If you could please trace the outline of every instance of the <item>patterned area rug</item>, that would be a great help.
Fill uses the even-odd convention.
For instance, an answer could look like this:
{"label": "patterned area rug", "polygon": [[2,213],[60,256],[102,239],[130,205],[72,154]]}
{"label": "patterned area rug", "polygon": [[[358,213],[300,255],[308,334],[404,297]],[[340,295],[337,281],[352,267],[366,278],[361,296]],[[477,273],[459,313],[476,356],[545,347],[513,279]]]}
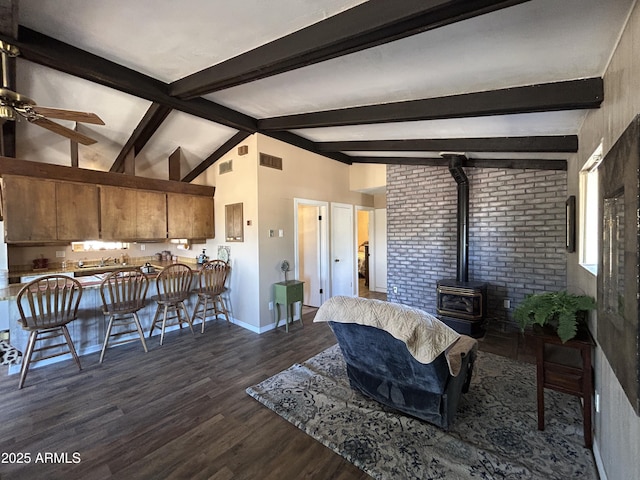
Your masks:
{"label": "patterned area rug", "polygon": [[257,385],[248,388],[247,393],[281,416],[373,477],[380,479],[582,479],[598,479],[591,451],[583,447],[582,418],[579,399],[553,391],[545,391],[546,413],[545,431],[537,431],[535,367],[483,352],[479,352],[470,391],[463,396],[453,427],[447,432],[424,422],[392,411],[352,390],[349,384],[340,348],[336,345],[301,364],[297,364]]}
{"label": "patterned area rug", "polygon": [[3,339],[0,343],[0,365],[7,365],[16,364],[20,363],[20,361],[22,354],[15,348],[5,341]]}

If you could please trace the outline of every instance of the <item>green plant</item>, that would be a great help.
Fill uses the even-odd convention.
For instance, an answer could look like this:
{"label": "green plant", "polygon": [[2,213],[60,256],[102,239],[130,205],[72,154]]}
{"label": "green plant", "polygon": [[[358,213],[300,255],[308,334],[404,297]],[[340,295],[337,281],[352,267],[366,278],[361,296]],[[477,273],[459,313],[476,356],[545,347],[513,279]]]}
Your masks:
{"label": "green plant", "polygon": [[586,317],[585,312],[596,308],[595,298],[585,295],[579,295],[571,294],[565,291],[558,292],[548,292],[537,294],[530,294],[526,296],[524,301],[518,305],[514,312],[514,317],[523,332],[527,326],[536,324],[541,326],[548,325],[554,327],[563,343],[575,337],[579,323],[585,321]]}

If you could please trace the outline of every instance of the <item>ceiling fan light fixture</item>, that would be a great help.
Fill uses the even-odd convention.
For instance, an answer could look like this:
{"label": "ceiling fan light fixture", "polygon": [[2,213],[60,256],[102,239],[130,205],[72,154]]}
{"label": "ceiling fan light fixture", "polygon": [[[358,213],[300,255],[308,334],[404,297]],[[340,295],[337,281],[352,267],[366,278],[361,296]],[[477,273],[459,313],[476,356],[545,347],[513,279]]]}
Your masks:
{"label": "ceiling fan light fixture", "polygon": [[16,114],[13,108],[4,105],[0,105],[0,119],[4,120],[8,120],[15,121],[16,119]]}
{"label": "ceiling fan light fixture", "polygon": [[18,47],[15,46],[8,43],[4,41],[0,40],[0,53],[8,55],[10,57],[16,57],[20,55],[20,51],[19,51]]}

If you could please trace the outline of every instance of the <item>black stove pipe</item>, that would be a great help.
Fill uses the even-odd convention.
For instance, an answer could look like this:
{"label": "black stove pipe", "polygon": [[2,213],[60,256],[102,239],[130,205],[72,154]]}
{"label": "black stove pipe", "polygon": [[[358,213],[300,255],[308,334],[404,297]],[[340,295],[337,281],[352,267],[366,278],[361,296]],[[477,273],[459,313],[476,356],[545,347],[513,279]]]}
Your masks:
{"label": "black stove pipe", "polygon": [[468,282],[468,266],[469,222],[469,184],[468,179],[462,167],[462,162],[467,159],[464,155],[458,154],[441,154],[444,158],[448,158],[449,162],[449,170],[457,184],[457,271],[456,280],[459,282]]}

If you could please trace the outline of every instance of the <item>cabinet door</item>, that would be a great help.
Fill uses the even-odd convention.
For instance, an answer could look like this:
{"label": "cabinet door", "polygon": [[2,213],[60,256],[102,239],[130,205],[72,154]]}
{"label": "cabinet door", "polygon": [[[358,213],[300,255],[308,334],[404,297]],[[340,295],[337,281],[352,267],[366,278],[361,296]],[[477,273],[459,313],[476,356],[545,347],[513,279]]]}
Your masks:
{"label": "cabinet door", "polygon": [[243,228],[243,204],[241,203],[227,205],[225,206],[226,226],[226,241],[231,242],[240,242],[244,241]]}
{"label": "cabinet door", "polygon": [[167,211],[168,233],[168,238],[178,238],[197,239],[214,238],[214,224],[213,201],[212,197],[199,196],[182,194],[173,194],[169,193],[167,196]]}
{"label": "cabinet door", "polygon": [[192,226],[193,222],[192,203],[192,195],[173,194],[169,193],[167,196],[167,216],[168,238],[192,238]]}
{"label": "cabinet door", "polygon": [[136,239],[163,239],[167,238],[167,202],[165,193],[139,190],[136,193],[137,198],[136,207]]}
{"label": "cabinet door", "polygon": [[56,239],[56,216],[54,207],[56,198],[56,185],[53,181],[16,176],[5,176],[3,183],[5,241],[9,243],[14,242],[37,241],[50,241]]}
{"label": "cabinet door", "polygon": [[57,229],[57,239],[66,241],[85,240],[99,239],[99,223],[98,190],[97,185],[81,184],[66,182],[56,182],[56,207]]}
{"label": "cabinet door", "polygon": [[212,197],[198,196],[194,196],[192,201],[194,217],[193,222],[192,238],[199,239],[214,238],[214,201]]}
{"label": "cabinet door", "polygon": [[101,235],[101,239],[110,240],[128,240],[135,239],[136,235],[136,205],[137,199],[136,190],[109,186],[100,186],[100,193]]}

